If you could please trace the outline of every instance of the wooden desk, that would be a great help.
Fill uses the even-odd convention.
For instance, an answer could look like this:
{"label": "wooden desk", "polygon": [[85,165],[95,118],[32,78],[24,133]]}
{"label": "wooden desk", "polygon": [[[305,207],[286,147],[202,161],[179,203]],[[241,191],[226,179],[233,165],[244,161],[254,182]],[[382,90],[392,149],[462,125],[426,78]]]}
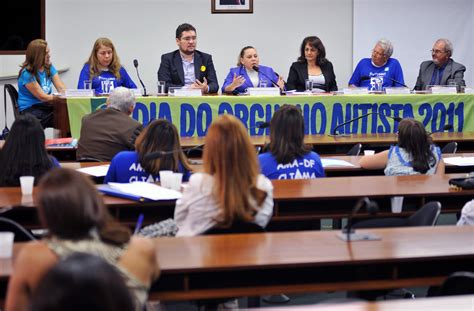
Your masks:
{"label": "wooden desk", "polygon": [[[316,220],[323,218],[331,218],[338,219],[347,217],[355,203],[359,199],[366,196],[370,198],[379,200],[380,210],[379,216],[408,216],[416,210],[405,211],[397,215],[390,213],[390,196],[404,196],[406,200],[411,200],[416,208],[420,207],[428,201],[435,200],[440,201],[443,207],[441,212],[450,213],[459,212],[466,202],[474,198],[474,190],[452,191],[449,186],[449,179],[465,176],[465,174],[448,174],[441,176],[364,176],[324,178],[312,180],[273,180],[275,205],[272,223],[279,222],[294,223],[297,229],[296,222]],[[175,204],[175,200],[141,203],[116,197],[104,196],[104,201],[113,215],[124,224],[133,225],[141,212],[145,214],[145,225],[173,217]],[[31,196],[22,196],[19,187],[2,187],[0,191],[0,207],[11,209],[4,215],[20,221],[26,227],[37,227],[38,223],[36,210]],[[362,210],[359,217],[368,216]]]}
{"label": "wooden desk", "polygon": [[[473,243],[474,227],[443,226],[439,227],[398,228],[369,230],[383,238],[378,241],[346,243],[336,237],[336,231],[307,231],[276,233],[204,236],[181,238],[155,238],[158,259],[162,274],[159,280],[152,286],[150,297],[164,301],[187,300],[226,297],[252,296],[282,293],[301,293],[308,292],[382,289],[439,285],[450,274],[456,271],[472,271],[472,263],[474,259],[474,250]],[[13,274],[12,259],[2,259],[0,263],[0,283],[6,284],[9,275]],[[17,244],[15,252],[20,248]]]}
{"label": "wooden desk", "polygon": [[[285,306],[284,310],[288,311],[299,310],[324,311],[398,311],[416,310],[417,311],[449,310],[464,311],[470,311],[474,310],[474,295],[464,295],[462,296],[436,297],[428,298],[424,298],[412,300],[402,299],[385,301],[369,302],[335,303],[295,306]],[[273,308],[265,308],[266,311],[281,310],[281,308]],[[251,310],[262,310],[260,309],[248,309]]]}
{"label": "wooden desk", "polygon": [[67,101],[65,97],[55,96],[54,95],[52,104],[54,108],[54,118],[53,120],[55,129],[59,130],[59,137],[71,137],[71,133],[68,114]]}

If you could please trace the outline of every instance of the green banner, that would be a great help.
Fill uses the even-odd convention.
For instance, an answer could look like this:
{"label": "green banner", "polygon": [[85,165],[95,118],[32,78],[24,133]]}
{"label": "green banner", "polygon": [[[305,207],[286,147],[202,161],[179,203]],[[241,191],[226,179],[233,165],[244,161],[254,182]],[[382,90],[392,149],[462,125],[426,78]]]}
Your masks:
{"label": "green banner", "polygon": [[[305,119],[305,128],[306,134],[328,134],[339,124],[362,115],[370,113],[370,115],[341,128],[338,132],[345,133],[385,133],[396,132],[398,124],[390,117],[411,117],[423,122],[429,132],[441,131],[445,125],[452,124],[455,132],[474,132],[473,116],[474,94],[454,94],[446,95],[424,94],[412,95],[338,95],[292,96],[214,96],[192,97],[138,97],[132,117],[145,125],[155,119],[164,118],[169,120],[177,126],[181,136],[204,136],[210,123],[221,114],[226,113],[235,115],[248,127],[250,135],[262,135],[269,130],[256,128],[260,122],[270,121],[273,114],[281,105],[286,104],[296,105],[300,107]],[[68,98],[67,102],[72,136],[76,138],[80,136],[81,120],[83,116],[106,106],[106,97],[95,97],[93,98]]]}

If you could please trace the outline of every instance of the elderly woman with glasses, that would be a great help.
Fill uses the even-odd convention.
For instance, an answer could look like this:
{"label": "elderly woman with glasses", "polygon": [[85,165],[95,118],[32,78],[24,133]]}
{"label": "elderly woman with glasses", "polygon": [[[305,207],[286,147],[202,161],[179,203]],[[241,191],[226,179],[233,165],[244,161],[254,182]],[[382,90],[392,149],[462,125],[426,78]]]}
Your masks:
{"label": "elderly woman with glasses", "polygon": [[364,58],[360,60],[348,83],[350,87],[366,87],[373,91],[381,91],[380,86],[383,88],[388,87],[398,87],[405,86],[402,68],[398,60],[394,58],[391,58],[393,51],[393,45],[389,40],[383,39],[379,39],[373,48],[371,58]]}

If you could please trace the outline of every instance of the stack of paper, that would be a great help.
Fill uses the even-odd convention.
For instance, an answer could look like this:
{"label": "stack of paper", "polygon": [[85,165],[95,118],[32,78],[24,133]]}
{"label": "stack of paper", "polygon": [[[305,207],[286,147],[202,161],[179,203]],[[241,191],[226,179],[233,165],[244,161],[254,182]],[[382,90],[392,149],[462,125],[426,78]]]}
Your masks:
{"label": "stack of paper", "polygon": [[181,198],[182,194],[180,192],[162,187],[152,183],[143,182],[123,183],[113,183],[111,182],[106,185],[102,185],[98,186],[98,189],[103,192],[110,195],[129,198],[130,199],[134,199],[140,201],[146,201],[151,200],[155,201],[162,200],[173,200]]}
{"label": "stack of paper", "polygon": [[473,166],[474,164],[474,157],[446,157],[442,160],[447,164],[449,164],[459,166]]}
{"label": "stack of paper", "polygon": [[354,165],[348,162],[347,161],[334,159],[322,158],[321,160],[323,167],[330,167],[328,166],[335,167],[354,167]]}

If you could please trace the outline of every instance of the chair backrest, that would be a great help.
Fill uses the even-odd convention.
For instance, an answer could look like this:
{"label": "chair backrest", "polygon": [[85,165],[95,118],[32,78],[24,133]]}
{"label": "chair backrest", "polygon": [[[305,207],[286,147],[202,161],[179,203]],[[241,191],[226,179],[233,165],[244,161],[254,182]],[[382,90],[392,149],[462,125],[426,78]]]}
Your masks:
{"label": "chair backrest", "polygon": [[461,272],[456,272],[450,275],[443,283],[440,290],[440,296],[461,295],[474,294],[474,272],[467,272],[463,271]]}
{"label": "chair backrest", "polygon": [[354,145],[347,153],[348,156],[358,156],[360,153],[362,148],[362,144],[360,143],[358,143]]}
{"label": "chair backrest", "polygon": [[447,144],[441,149],[441,153],[443,154],[447,154],[452,153],[452,154],[456,153],[457,149],[457,142],[451,142]]}
{"label": "chair backrest", "polygon": [[441,203],[437,201],[432,201],[427,203],[414,214],[408,218],[410,226],[434,226],[440,214],[441,208]]}
{"label": "chair backrest", "polygon": [[5,84],[4,87],[4,93],[5,91],[9,94],[12,105],[15,120],[20,114],[18,103],[18,93],[15,87],[11,84]]}
{"label": "chair backrest", "polygon": [[82,157],[78,159],[77,158],[76,162],[102,162],[101,160],[91,157]]}
{"label": "chair backrest", "polygon": [[237,219],[229,228],[215,227],[214,227],[210,229],[203,233],[203,235],[226,234],[249,233],[258,233],[265,232],[264,228],[263,228],[257,224],[252,222],[246,222],[238,220]]}
{"label": "chair backrest", "polygon": [[6,231],[13,232],[15,236],[14,239],[15,242],[22,242],[36,240],[32,233],[16,222],[10,219],[4,217],[0,217],[0,231]]}

